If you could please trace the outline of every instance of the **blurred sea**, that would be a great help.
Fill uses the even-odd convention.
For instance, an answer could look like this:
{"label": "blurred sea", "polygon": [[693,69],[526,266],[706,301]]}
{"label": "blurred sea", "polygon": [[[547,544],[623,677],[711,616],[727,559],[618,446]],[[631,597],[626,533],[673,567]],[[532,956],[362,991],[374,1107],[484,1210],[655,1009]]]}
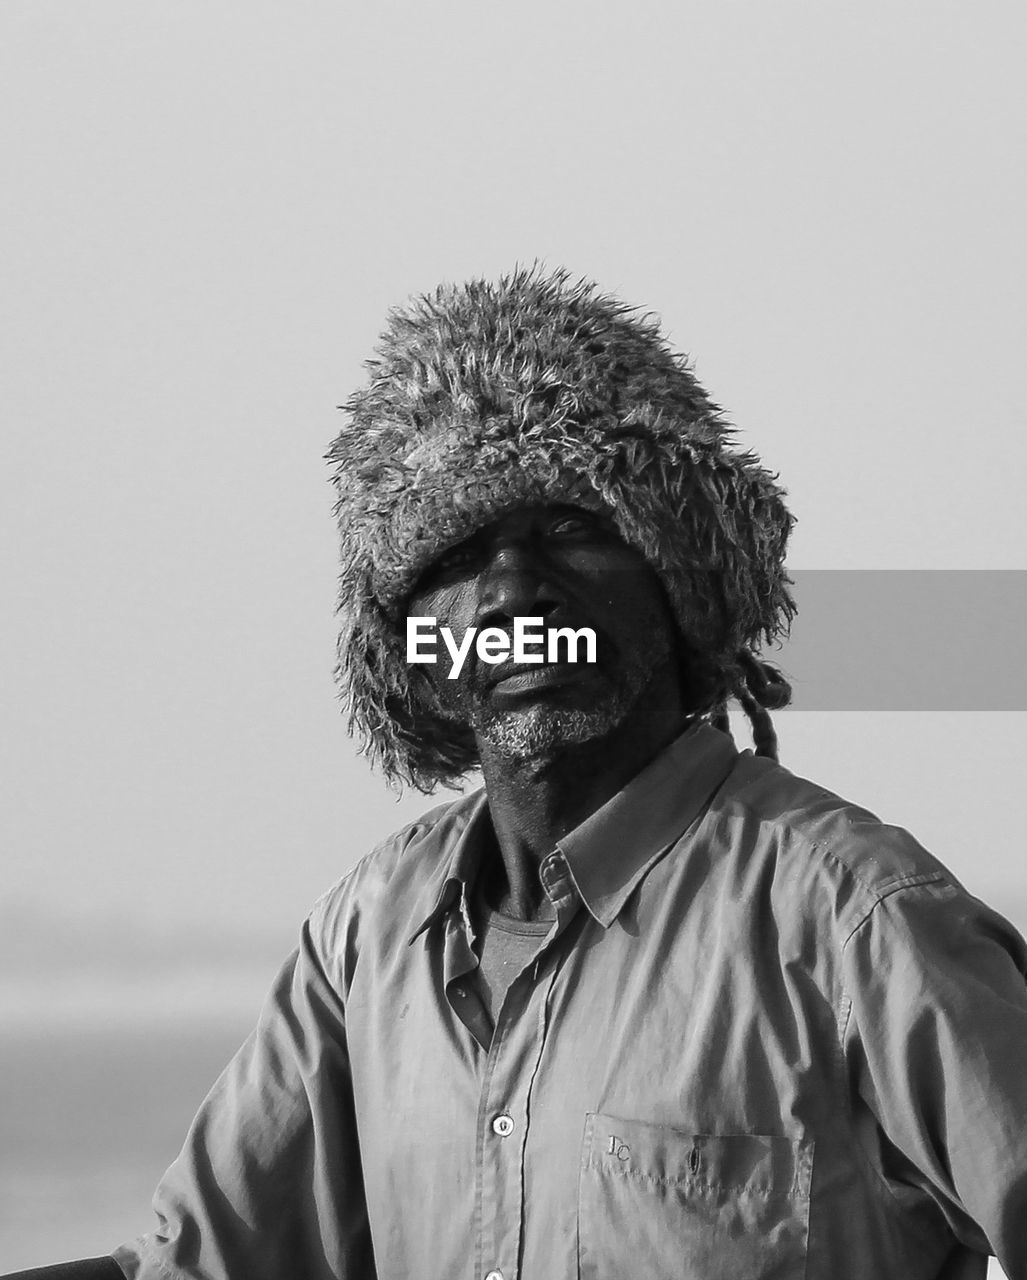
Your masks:
{"label": "blurred sea", "polygon": [[40,1029],[6,1026],[0,1039],[0,1272],[107,1253],[119,1243],[151,1229],[155,1219],[149,1202],[159,1177],[180,1149],[190,1120],[211,1085],[250,1030],[252,1019],[159,1021],[134,1027],[123,1024],[90,1029],[77,1022]]}

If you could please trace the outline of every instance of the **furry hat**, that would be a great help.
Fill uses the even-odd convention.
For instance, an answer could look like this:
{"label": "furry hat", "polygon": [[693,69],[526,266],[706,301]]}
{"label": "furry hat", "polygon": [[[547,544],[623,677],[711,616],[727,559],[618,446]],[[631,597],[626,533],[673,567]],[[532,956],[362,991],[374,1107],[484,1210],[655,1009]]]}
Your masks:
{"label": "furry hat", "polygon": [[627,543],[641,552],[661,578],[682,636],[712,678],[702,711],[737,695],[748,710],[787,702],[787,686],[750,651],[786,632],[795,609],[782,563],[792,519],[782,500],[783,491],[752,453],[730,450],[732,430],[698,383],[685,358],[671,351],[654,321],[561,270],[547,274],[536,266],[500,279],[441,287],[392,312],[368,370],[369,382],[342,406],[347,420],[330,449],[341,548],[338,674],[350,721],[366,752],[393,781],[406,780],[423,791],[456,779],[479,763],[472,735],[443,717],[420,670],[405,663],[404,603],[418,576],[440,552],[514,507],[550,502],[576,504],[606,511]]}

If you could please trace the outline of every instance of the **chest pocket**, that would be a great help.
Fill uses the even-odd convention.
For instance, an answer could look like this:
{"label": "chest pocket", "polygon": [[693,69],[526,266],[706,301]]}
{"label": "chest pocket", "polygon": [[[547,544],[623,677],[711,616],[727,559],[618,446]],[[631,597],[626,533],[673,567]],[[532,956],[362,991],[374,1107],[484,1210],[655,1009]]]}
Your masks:
{"label": "chest pocket", "polygon": [[700,1134],[592,1112],[587,1116],[579,1187],[578,1250],[580,1280],[620,1280],[631,1275],[656,1280],[803,1280],[805,1268],[813,1142],[754,1134]]}

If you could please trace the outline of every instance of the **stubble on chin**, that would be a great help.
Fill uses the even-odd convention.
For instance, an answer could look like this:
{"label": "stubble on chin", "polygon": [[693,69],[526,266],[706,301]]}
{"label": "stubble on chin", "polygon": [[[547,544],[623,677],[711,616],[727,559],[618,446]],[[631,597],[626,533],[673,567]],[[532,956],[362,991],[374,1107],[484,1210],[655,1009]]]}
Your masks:
{"label": "stubble on chin", "polygon": [[523,708],[495,711],[476,703],[471,717],[473,730],[478,741],[496,755],[514,761],[536,760],[540,762],[554,757],[567,747],[582,745],[605,736],[619,726],[638,702],[649,683],[661,655],[653,654],[637,658],[605,696],[600,696],[591,708],[575,708],[536,702]]}

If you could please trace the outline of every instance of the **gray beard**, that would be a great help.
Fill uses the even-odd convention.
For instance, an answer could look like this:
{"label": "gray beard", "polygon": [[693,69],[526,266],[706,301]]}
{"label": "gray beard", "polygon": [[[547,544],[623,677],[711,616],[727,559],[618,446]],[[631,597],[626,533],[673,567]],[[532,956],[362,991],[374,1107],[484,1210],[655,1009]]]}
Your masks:
{"label": "gray beard", "polygon": [[542,760],[553,757],[565,747],[582,744],[601,738],[620,725],[637,703],[649,683],[655,669],[667,654],[652,652],[635,660],[621,675],[616,686],[592,708],[584,709],[535,704],[523,710],[487,711],[479,706],[471,719],[476,738],[498,756],[515,761]]}

